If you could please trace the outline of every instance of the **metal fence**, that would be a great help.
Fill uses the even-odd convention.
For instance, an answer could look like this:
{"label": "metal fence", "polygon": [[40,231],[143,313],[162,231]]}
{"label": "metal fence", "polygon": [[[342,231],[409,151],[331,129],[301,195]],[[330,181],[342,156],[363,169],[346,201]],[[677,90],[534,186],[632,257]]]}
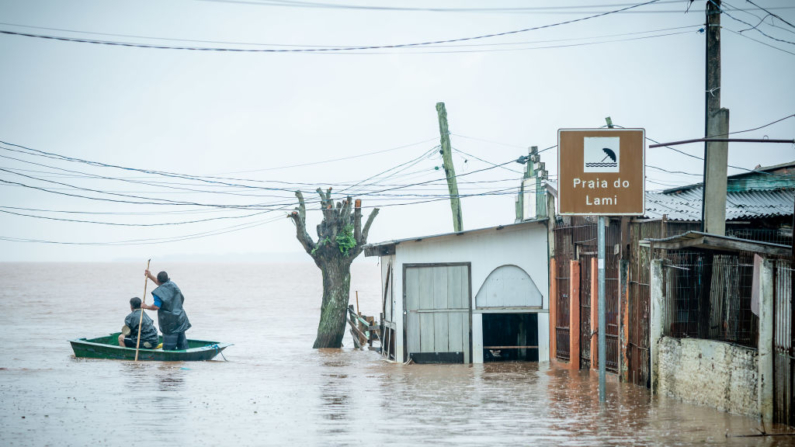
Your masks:
{"label": "metal fence", "polygon": [[646,387],[650,387],[650,358],[649,354],[650,318],[650,263],[653,258],[651,247],[639,245],[641,240],[652,238],[661,238],[683,233],[692,230],[699,230],[700,224],[691,222],[667,222],[663,220],[633,223],[629,226],[630,246],[628,253],[629,269],[629,292],[627,298],[628,325],[627,330],[626,352],[628,364],[627,369],[627,380],[635,384]]}
{"label": "metal fence", "polygon": [[793,337],[792,326],[793,308],[792,303],[793,295],[792,284],[793,270],[790,260],[777,260],[775,262],[774,279],[774,422],[795,425],[795,413],[793,403],[795,384],[793,374],[795,370],[795,357],[793,357]]}
{"label": "metal fence", "polygon": [[570,333],[569,328],[570,322],[569,301],[569,291],[570,269],[569,263],[560,260],[556,260],[556,268],[557,296],[555,296],[557,307],[555,326],[556,348],[556,353],[552,353],[557,359],[567,361],[570,359]]}
{"label": "metal fence", "polygon": [[[557,301],[558,307],[556,328],[557,358],[564,360],[570,360],[569,343],[571,337],[580,337],[580,356],[582,368],[596,366],[595,359],[591,359],[591,343],[595,341],[591,326],[591,299],[596,290],[592,290],[592,280],[596,272],[591,272],[591,260],[597,256],[597,220],[584,217],[572,217],[567,225],[559,224],[555,229],[555,255],[557,267]],[[606,294],[606,370],[618,373],[620,347],[619,342],[619,289],[618,278],[620,251],[621,228],[619,221],[613,220],[606,230],[606,258],[605,262]],[[580,262],[579,291],[579,300],[576,304],[580,312],[580,324],[578,328],[569,328],[569,310],[570,304],[569,289],[571,277],[569,264],[573,260]]]}
{"label": "metal fence", "polygon": [[730,226],[726,230],[726,235],[729,236],[743,239],[787,245],[792,245],[793,239],[791,230],[779,229],[737,228]]}
{"label": "metal fence", "polygon": [[758,327],[758,318],[751,310],[753,271],[752,259],[748,256],[732,254],[714,254],[710,252],[669,251],[662,256],[664,260],[664,294],[666,314],[663,318],[663,335],[679,338],[700,338],[734,343],[753,348],[757,347]]}
{"label": "metal fence", "polygon": [[581,340],[580,345],[582,368],[586,369],[591,366],[591,362],[597,359],[591,359],[591,348],[592,338],[590,335],[593,329],[591,326],[591,315],[592,311],[591,304],[591,298],[593,291],[591,290],[593,273],[591,268],[591,260],[597,256],[589,252],[587,255],[580,255],[580,261],[581,265],[580,274],[580,334]]}

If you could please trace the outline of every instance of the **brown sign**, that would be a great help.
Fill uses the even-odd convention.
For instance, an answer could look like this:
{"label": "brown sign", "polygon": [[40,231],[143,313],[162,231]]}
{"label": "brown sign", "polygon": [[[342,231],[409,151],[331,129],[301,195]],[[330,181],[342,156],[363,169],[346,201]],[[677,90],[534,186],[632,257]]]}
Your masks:
{"label": "brown sign", "polygon": [[645,210],[645,129],[559,129],[558,134],[558,195],[559,213],[565,215],[643,215]]}

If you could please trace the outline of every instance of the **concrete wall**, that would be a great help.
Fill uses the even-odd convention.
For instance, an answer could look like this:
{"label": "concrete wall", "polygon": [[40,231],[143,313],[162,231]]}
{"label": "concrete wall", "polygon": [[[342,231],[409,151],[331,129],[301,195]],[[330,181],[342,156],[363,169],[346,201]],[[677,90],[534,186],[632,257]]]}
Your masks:
{"label": "concrete wall", "polygon": [[758,356],[756,350],[716,341],[696,339],[678,339],[664,336],[658,343],[658,393],[683,400],[690,403],[712,407],[722,411],[755,417],[759,417],[757,380]]}
{"label": "concrete wall", "polygon": [[[539,361],[549,361],[549,299],[548,295],[549,283],[547,248],[547,231],[545,223],[528,223],[522,225],[510,226],[497,230],[493,228],[414,241],[403,242],[396,246],[396,253],[393,261],[394,287],[393,301],[398,335],[403,333],[403,275],[403,264],[463,262],[471,262],[471,287],[473,363],[482,363],[482,310],[477,309],[474,300],[481,287],[491,273],[500,266],[513,265],[524,270],[530,277],[542,296],[542,309],[523,310],[538,313],[539,347]],[[396,339],[396,353],[399,360],[404,361],[403,337],[399,335]],[[387,263],[383,258],[382,265]]]}

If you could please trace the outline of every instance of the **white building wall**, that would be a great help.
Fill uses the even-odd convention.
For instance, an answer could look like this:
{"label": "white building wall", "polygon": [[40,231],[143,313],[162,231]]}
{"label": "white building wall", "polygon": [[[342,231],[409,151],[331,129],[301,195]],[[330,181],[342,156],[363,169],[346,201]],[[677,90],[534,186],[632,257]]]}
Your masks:
{"label": "white building wall", "polygon": [[[426,240],[402,242],[396,246],[396,254],[393,259],[395,320],[398,334],[404,334],[403,283],[403,264],[420,264],[466,262],[471,263],[471,305],[473,309],[472,333],[473,341],[473,362],[482,364],[482,319],[475,307],[475,297],[488,276],[496,268],[505,265],[516,265],[527,272],[543,296],[542,309],[538,311],[539,347],[539,361],[548,361],[548,330],[549,289],[548,278],[547,233],[546,225],[542,223],[530,223],[523,225],[505,227],[501,230],[490,229],[457,235],[442,236]],[[400,359],[405,362],[404,354],[403,337],[396,338],[396,351]],[[388,262],[385,256],[382,260],[382,266]]]}
{"label": "white building wall", "polygon": [[[386,291],[387,272],[390,264],[394,266],[395,258],[394,254],[380,257],[381,279],[381,296],[383,300]],[[385,317],[388,321],[392,321],[396,318],[394,315],[390,315],[390,303],[387,302],[384,309]],[[392,305],[393,307],[396,295],[392,289],[391,297],[387,295],[386,299],[392,299]],[[394,278],[390,278],[390,283],[395,283]],[[402,314],[394,314],[398,316]]]}

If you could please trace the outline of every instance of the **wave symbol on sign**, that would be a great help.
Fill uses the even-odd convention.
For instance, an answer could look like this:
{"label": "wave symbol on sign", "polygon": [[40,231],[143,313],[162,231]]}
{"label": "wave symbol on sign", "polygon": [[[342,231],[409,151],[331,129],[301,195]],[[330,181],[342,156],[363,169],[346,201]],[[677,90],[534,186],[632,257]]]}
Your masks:
{"label": "wave symbol on sign", "polygon": [[[596,163],[591,162],[584,165],[587,167],[617,167],[616,155],[614,151],[608,148],[601,149],[607,154],[600,162]],[[613,162],[605,162],[609,157]]]}

